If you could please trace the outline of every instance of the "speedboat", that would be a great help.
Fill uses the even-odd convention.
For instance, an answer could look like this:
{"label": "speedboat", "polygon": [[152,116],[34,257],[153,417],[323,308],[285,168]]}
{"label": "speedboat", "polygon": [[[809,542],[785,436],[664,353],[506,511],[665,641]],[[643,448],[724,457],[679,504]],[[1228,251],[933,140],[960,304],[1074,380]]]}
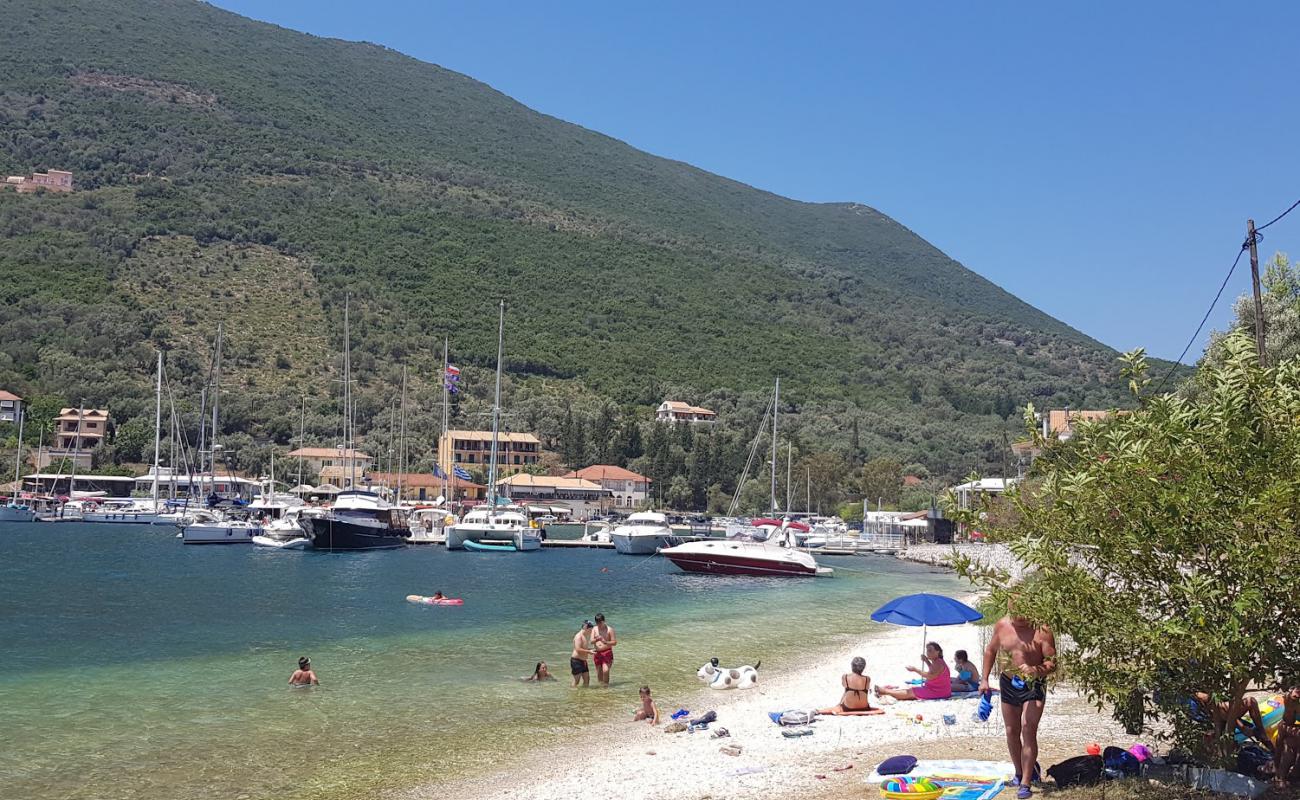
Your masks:
{"label": "speedboat", "polygon": [[783,576],[808,577],[831,574],[831,569],[819,566],[811,554],[777,544],[736,537],[723,540],[712,539],[685,543],[658,551],[685,572],[748,576]]}
{"label": "speedboat", "polygon": [[193,522],[182,526],[180,535],[184,544],[250,544],[255,536],[262,534],[262,528],[258,523],[241,519],[217,519]]}
{"label": "speedboat", "polygon": [[663,548],[673,547],[682,541],[671,529],[664,514],[653,512],[637,512],[629,516],[625,522],[614,528],[610,537],[617,552],[621,554],[650,555]]}
{"label": "speedboat", "polygon": [[347,490],[338,494],[331,509],[319,516],[306,517],[312,548],[326,550],[356,550],[404,548],[409,531],[405,510],[392,505],[372,491]]}
{"label": "speedboat", "polygon": [[326,510],[303,505],[298,505],[283,509],[281,516],[263,525],[261,534],[253,536],[252,544],[256,546],[280,549],[306,549],[310,544],[307,521],[310,517],[323,515]]}
{"label": "speedboat", "polygon": [[446,545],[448,549],[487,549],[467,547],[466,542],[472,542],[478,545],[498,545],[494,549],[506,549],[508,545],[516,551],[529,551],[541,549],[541,538],[537,530],[530,527],[525,514],[516,507],[508,506],[491,510],[487,508],[476,508],[467,513],[461,521],[446,528]]}

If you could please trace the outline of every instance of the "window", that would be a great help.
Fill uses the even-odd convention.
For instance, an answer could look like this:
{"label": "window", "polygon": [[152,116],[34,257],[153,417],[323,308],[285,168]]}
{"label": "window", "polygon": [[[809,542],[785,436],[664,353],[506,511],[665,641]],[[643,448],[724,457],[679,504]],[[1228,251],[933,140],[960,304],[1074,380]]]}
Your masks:
{"label": "window", "polygon": [[467,462],[471,464],[475,464],[475,457],[472,453],[467,456]]}

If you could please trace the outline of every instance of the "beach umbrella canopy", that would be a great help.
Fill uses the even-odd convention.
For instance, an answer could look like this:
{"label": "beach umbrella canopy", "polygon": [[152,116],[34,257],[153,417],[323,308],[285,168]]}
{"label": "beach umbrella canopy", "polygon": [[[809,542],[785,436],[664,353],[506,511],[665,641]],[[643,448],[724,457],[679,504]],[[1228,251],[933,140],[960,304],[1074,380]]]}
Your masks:
{"label": "beach umbrella canopy", "polygon": [[982,619],[982,614],[964,603],[948,597],[926,593],[920,593],[896,598],[888,602],[871,614],[872,621],[903,626],[923,627],[923,646],[926,635],[925,629],[929,626],[944,626],[964,624]]}

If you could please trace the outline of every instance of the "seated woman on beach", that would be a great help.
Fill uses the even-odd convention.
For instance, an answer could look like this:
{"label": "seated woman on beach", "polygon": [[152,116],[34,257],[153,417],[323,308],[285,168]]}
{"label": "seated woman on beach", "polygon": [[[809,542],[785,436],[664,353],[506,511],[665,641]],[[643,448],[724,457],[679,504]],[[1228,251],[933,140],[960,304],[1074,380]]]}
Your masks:
{"label": "seated woman on beach", "polygon": [[644,720],[653,725],[659,725],[659,712],[657,706],[651,696],[651,689],[647,686],[642,686],[639,692],[641,704],[635,712],[633,721],[640,721]]}
{"label": "seated woman on beach", "polygon": [[545,661],[538,661],[533,674],[523,679],[526,682],[539,682],[543,681],[556,680],[554,676],[549,673],[548,667]]}
{"label": "seated woman on beach", "polygon": [[923,667],[919,668],[908,665],[907,670],[915,672],[925,680],[924,684],[916,687],[876,687],[875,691],[878,696],[888,696],[900,700],[934,700],[950,698],[952,694],[951,672],[943,658],[942,648],[936,642],[930,642],[922,656]]}
{"label": "seated woman on beach", "polygon": [[970,661],[966,650],[956,650],[953,665],[956,674],[951,679],[952,692],[972,692],[978,690],[980,679],[980,669]]}
{"label": "seated woman on beach", "polygon": [[865,667],[865,660],[861,657],[854,657],[851,662],[851,672],[842,675],[841,681],[843,692],[840,702],[837,706],[818,710],[817,713],[823,715],[847,715],[858,714],[872,710],[869,698],[871,679],[863,674]]}

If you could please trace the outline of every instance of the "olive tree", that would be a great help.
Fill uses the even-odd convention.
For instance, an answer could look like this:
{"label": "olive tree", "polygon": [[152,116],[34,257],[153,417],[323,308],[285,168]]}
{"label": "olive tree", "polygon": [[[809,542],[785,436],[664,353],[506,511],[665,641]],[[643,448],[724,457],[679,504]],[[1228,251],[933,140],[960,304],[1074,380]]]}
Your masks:
{"label": "olive tree", "polygon": [[1018,590],[1004,574],[958,558],[958,568],[1004,603],[1014,591],[1017,611],[1054,628],[1063,643],[1060,661],[1069,676],[1099,707],[1108,706],[1132,731],[1142,727],[1208,753],[1213,749],[1187,713],[1189,695],[1200,690],[1221,701],[1239,701],[1249,688],[1275,685],[1279,673],[1295,667],[1300,641],[1300,359],[1289,359],[1269,369],[1259,368],[1252,339],[1237,331],[1218,341],[1222,357],[1203,363],[1194,377],[1196,392],[1146,396],[1147,362],[1141,350],[1122,358],[1140,407],[1080,426],[1068,442],[1044,441],[1028,408],[1025,421],[1042,452],[1028,480],[984,513],[983,528],[992,540],[1005,543],[1028,571]]}

